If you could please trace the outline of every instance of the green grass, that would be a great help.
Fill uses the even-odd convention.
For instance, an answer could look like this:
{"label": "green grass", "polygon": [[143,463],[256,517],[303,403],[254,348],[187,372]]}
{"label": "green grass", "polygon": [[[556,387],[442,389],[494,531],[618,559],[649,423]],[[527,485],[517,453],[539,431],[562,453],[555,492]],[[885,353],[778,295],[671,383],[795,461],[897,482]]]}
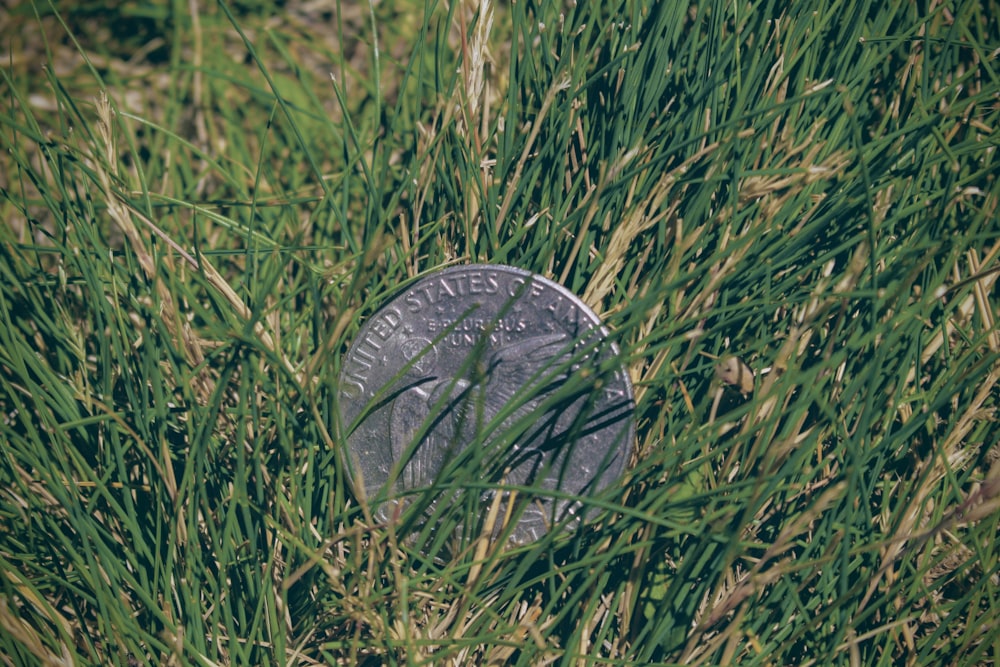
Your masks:
{"label": "green grass", "polygon": [[[35,0],[1,9],[0,128],[0,653],[6,664],[237,665],[335,664],[784,665],[997,664],[1000,659],[1000,452],[997,420],[1000,332],[997,327],[1000,6],[993,2],[720,2],[302,3],[52,3]],[[506,263],[546,275],[581,296],[606,322],[636,385],[636,459],[621,484],[586,502],[600,511],[586,527],[511,549],[487,538],[493,527],[475,460],[449,479],[460,500],[434,510],[436,530],[420,526],[432,489],[395,521],[378,522],[350,488],[337,409],[339,364],[362,322],[407,281],[447,264]]]}

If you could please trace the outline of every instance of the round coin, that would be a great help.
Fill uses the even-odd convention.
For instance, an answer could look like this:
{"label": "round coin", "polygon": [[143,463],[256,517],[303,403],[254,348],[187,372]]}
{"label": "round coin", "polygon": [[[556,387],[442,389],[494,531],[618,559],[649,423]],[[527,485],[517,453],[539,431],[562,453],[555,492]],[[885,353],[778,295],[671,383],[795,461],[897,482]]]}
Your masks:
{"label": "round coin", "polygon": [[635,440],[634,402],[631,384],[600,319],[577,297],[558,284],[527,271],[500,265],[465,265],[427,275],[393,297],[363,324],[343,363],[339,386],[339,411],[356,492],[377,501],[377,516],[386,521],[389,507],[409,492],[439,492],[436,502],[449,502],[454,496],[452,475],[463,466],[476,466],[485,502],[498,492],[521,503],[510,539],[521,544],[536,539],[557,523],[574,524],[584,513],[579,498],[594,494],[621,477]]}

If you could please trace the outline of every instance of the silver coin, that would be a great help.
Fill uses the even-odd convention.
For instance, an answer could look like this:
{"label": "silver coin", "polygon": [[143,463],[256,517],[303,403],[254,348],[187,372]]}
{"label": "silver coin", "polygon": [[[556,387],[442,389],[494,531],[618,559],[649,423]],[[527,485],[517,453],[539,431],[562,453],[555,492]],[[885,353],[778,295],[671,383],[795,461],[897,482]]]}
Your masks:
{"label": "silver coin", "polygon": [[515,268],[498,265],[469,265],[446,269],[424,277],[386,303],[363,324],[343,363],[339,387],[339,411],[356,491],[376,503],[378,516],[385,521],[391,508],[411,491],[440,493],[437,502],[448,502],[455,494],[445,492],[457,467],[478,464],[485,502],[499,490],[523,505],[510,539],[521,544],[536,539],[557,523],[575,524],[584,512],[579,497],[592,495],[619,479],[629,458],[635,437],[633,392],[630,381],[599,318],[571,292],[546,278]]}

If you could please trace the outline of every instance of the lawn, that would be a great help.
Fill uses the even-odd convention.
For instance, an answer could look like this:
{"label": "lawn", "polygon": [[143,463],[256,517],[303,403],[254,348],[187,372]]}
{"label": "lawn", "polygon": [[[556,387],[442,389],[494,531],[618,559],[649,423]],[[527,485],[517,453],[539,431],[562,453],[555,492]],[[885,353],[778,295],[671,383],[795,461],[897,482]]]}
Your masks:
{"label": "lawn", "polygon": [[[488,0],[358,3],[318,0],[185,2],[17,0],[0,8],[0,466],[0,658],[9,665],[996,665],[1000,660],[1000,385],[997,278],[1000,273],[1000,5],[990,0],[879,2]],[[576,529],[555,525],[538,541],[513,546],[494,536],[506,519],[489,512],[478,460],[454,466],[441,504],[442,485],[416,490],[408,508],[382,518],[350,482],[340,376],[350,345],[382,304],[433,270],[471,263],[505,264],[541,274],[583,299],[605,324],[635,388],[636,441],[626,474],[599,494],[579,498],[588,520]]]}

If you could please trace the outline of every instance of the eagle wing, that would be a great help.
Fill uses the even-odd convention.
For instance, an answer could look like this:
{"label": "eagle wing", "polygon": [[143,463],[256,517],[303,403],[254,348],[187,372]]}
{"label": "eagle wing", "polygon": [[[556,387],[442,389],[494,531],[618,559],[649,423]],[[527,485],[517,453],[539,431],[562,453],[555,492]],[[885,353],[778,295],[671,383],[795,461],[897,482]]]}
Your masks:
{"label": "eagle wing", "polygon": [[467,444],[467,422],[464,405],[468,392],[469,382],[449,377],[436,379],[411,388],[399,395],[393,403],[390,418],[390,437],[395,461],[403,466],[400,477],[401,486],[408,489],[431,484],[454,453]]}
{"label": "eagle wing", "polygon": [[487,369],[488,378],[484,394],[485,400],[484,422],[495,429],[490,436],[495,437],[511,428],[515,430],[514,441],[503,461],[503,468],[518,470],[512,477],[520,481],[528,481],[543,462],[543,453],[557,442],[562,416],[559,409],[548,409],[540,414],[539,405],[568,378],[574,341],[565,334],[537,335],[499,348],[493,354]]}

